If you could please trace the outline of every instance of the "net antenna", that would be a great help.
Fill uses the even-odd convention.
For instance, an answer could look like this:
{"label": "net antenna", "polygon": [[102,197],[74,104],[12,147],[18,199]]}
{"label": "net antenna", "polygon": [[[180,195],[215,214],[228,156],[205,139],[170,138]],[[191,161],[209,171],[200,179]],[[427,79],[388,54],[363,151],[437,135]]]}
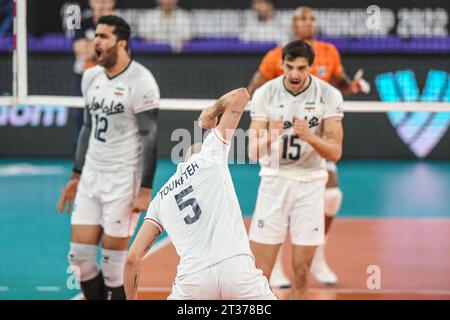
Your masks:
{"label": "net antenna", "polygon": [[13,9],[13,82],[12,86],[13,88],[12,105],[17,106],[26,100],[28,93],[28,75],[27,52],[27,27],[26,10],[27,0],[14,0]]}

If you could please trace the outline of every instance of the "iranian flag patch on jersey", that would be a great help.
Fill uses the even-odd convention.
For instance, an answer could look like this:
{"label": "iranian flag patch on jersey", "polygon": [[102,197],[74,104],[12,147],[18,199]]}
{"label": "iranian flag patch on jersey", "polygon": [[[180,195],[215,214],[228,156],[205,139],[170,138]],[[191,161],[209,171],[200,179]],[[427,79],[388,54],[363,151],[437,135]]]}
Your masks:
{"label": "iranian flag patch on jersey", "polygon": [[119,97],[123,96],[125,92],[125,88],[121,86],[116,86],[114,90],[114,95],[118,97]]}

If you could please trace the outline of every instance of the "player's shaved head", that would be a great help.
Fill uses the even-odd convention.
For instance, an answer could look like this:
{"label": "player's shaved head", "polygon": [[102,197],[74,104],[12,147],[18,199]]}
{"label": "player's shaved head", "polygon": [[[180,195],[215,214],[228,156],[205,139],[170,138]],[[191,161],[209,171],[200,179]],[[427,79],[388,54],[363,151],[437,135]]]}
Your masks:
{"label": "player's shaved head", "polygon": [[292,17],[292,30],[296,39],[299,40],[309,40],[313,38],[316,33],[316,21],[315,14],[312,8],[306,6],[302,6],[297,8],[294,13]]}
{"label": "player's shaved head", "polygon": [[297,8],[294,13],[294,16],[298,14],[300,14],[304,12],[304,11],[308,11],[313,13],[313,9],[311,7],[307,6],[301,6]]}
{"label": "player's shaved head", "polygon": [[196,143],[192,145],[191,145],[186,152],[184,159],[186,161],[187,161],[194,155],[200,153],[202,147],[202,143]]}

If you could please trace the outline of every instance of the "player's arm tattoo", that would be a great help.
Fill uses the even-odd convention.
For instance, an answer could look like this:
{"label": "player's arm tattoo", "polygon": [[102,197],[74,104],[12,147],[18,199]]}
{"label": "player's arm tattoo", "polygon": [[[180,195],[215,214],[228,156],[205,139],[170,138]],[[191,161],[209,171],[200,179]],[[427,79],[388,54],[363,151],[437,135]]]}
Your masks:
{"label": "player's arm tattoo", "polygon": [[240,117],[242,113],[238,111],[234,110],[230,111],[232,112],[233,117]]}
{"label": "player's arm tattoo", "polygon": [[140,271],[137,271],[137,272],[134,277],[134,283],[133,288],[136,289],[138,288],[138,284],[140,275]]}

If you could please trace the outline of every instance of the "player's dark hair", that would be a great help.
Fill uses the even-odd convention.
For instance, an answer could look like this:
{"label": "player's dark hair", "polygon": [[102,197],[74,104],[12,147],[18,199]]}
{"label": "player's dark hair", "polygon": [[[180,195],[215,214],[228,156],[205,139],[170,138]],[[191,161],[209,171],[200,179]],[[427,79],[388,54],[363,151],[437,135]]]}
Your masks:
{"label": "player's dark hair", "polygon": [[314,61],[315,55],[313,48],[309,44],[302,40],[297,40],[289,43],[283,47],[282,52],[282,57],[283,61],[287,60],[288,61],[292,61],[297,58],[302,57],[307,59],[309,65],[312,65]]}
{"label": "player's dark hair", "polygon": [[112,15],[105,15],[107,16],[103,16],[98,20],[97,24],[104,24],[109,26],[113,26],[115,27],[113,33],[117,38],[117,40],[125,40],[127,41],[127,45],[125,49],[126,50],[128,51],[128,45],[131,32],[131,28],[129,24],[122,18],[118,16]]}

